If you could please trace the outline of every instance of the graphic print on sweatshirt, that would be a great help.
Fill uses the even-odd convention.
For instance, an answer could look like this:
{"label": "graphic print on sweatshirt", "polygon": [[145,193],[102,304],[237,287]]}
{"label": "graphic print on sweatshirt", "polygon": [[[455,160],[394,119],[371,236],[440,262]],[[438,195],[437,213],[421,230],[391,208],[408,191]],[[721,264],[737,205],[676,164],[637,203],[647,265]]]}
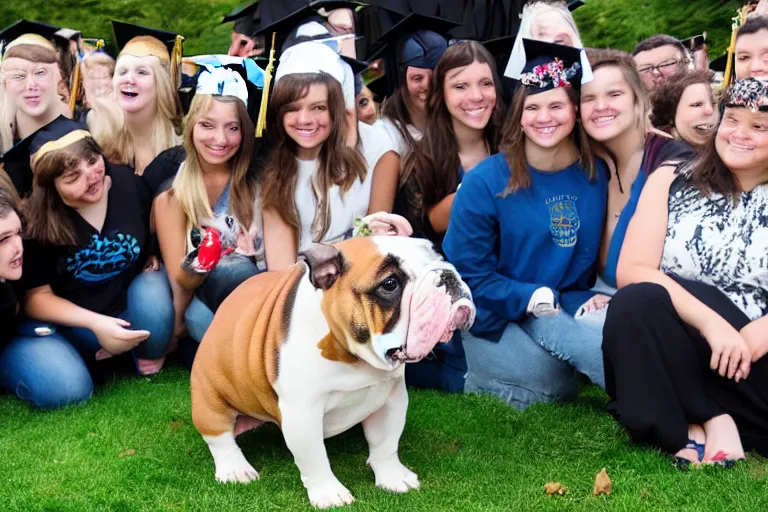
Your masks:
{"label": "graphic print on sweatshirt", "polygon": [[89,243],[67,258],[67,271],[71,272],[76,280],[94,283],[106,281],[118,275],[135,263],[140,256],[141,248],[136,238],[129,234],[116,233],[111,236],[102,237],[98,234],[92,234]]}
{"label": "graphic print on sweatshirt", "polygon": [[580,227],[580,220],[576,205],[579,196],[565,194],[551,197],[545,200],[545,204],[548,206],[550,218],[550,230],[553,242],[560,247],[571,247],[575,246],[578,240],[578,231]]}

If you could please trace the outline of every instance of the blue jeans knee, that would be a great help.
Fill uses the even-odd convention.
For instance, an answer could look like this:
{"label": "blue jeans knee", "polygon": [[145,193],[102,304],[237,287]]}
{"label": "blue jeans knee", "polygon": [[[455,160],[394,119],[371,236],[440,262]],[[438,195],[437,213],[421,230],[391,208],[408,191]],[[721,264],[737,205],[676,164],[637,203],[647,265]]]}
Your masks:
{"label": "blue jeans knee", "polygon": [[524,409],[536,403],[575,399],[578,392],[576,373],[573,367],[566,362],[558,359],[537,343],[517,323],[509,323],[499,341],[496,342],[467,333],[462,334],[468,369],[464,392],[488,393],[497,396],[518,409]]}
{"label": "blue jeans knee", "polygon": [[214,314],[202,300],[195,296],[185,312],[185,321],[190,337],[199,343],[213,320]]}
{"label": "blue jeans knee", "polygon": [[39,408],[50,409],[86,401],[91,397],[93,390],[93,382],[85,362],[74,347],[61,334],[52,334],[48,336],[18,336],[9,342],[0,353],[0,385],[15,394],[21,399]]}
{"label": "blue jeans knee", "polygon": [[143,272],[136,277],[128,288],[126,310],[119,316],[129,322],[133,329],[150,331],[150,337],[135,348],[133,352],[136,357],[148,359],[156,359],[162,357],[166,352],[174,332],[174,314],[172,294],[167,274],[164,267],[157,271],[151,271]]}

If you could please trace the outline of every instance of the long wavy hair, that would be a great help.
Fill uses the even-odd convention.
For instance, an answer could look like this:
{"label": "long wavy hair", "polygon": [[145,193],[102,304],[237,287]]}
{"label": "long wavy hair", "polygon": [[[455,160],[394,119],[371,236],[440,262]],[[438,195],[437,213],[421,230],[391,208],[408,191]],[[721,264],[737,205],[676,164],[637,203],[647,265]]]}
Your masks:
{"label": "long wavy hair", "polygon": [[341,85],[329,74],[323,72],[285,75],[277,84],[269,104],[267,118],[267,132],[270,142],[274,147],[268,163],[262,176],[262,208],[271,208],[278,212],[285,222],[296,231],[298,240],[301,228],[295,197],[298,178],[297,145],[286,132],[283,122],[286,114],[295,102],[305,97],[312,85],[324,85],[328,92],[328,108],[331,124],[330,135],[321,147],[317,173],[311,180],[317,208],[312,226],[313,240],[317,242],[322,240],[330,227],[330,206],[327,196],[332,185],[339,186],[342,192],[347,192],[357,180],[364,180],[367,170],[365,162],[359,153],[346,145],[345,106]]}
{"label": "long wavy hair", "polygon": [[62,74],[59,55],[54,49],[34,44],[19,44],[8,49],[3,59],[3,63],[0,67],[0,154],[12,147],[17,136],[16,107],[11,100],[5,93],[5,88],[7,77],[4,71],[6,60],[12,58],[17,58],[40,64],[57,64],[58,75],[57,86],[57,92],[61,101],[66,101],[68,97],[68,88]]}
{"label": "long wavy hair", "polygon": [[242,101],[233,96],[205,95],[194,96],[184,124],[183,140],[187,156],[175,178],[169,193],[178,200],[187,218],[187,230],[199,225],[203,218],[211,218],[213,213],[203,179],[202,163],[193,141],[193,132],[198,122],[211,108],[215,103],[234,104],[237,110],[237,116],[242,136],[240,147],[228,163],[231,171],[230,186],[230,201],[234,215],[244,230],[248,230],[254,216],[254,204],[257,194],[257,184],[250,176],[249,171],[255,140],[253,136],[254,126]]}
{"label": "long wavy hair", "polygon": [[[526,139],[521,123],[525,108],[525,101],[530,95],[528,88],[520,86],[514,94],[508,117],[505,123],[504,138],[501,144],[502,149],[505,153],[505,159],[510,170],[510,178],[506,188],[502,193],[502,197],[531,186],[531,178],[526,157],[525,145]],[[595,180],[597,171],[596,160],[589,138],[581,123],[577,121],[571,136],[579,152],[579,162],[581,167],[585,169],[589,180]],[[564,89],[575,109],[578,117],[579,93],[569,86]]]}
{"label": "long wavy hair", "polygon": [[22,212],[26,221],[26,235],[45,244],[69,246],[77,246],[75,229],[68,211],[72,209],[64,203],[55,185],[55,179],[79,165],[82,160],[87,160],[95,156],[102,156],[97,142],[91,137],[86,137],[62,149],[48,152],[35,161],[32,166],[34,177],[32,193],[22,206]]}
{"label": "long wavy hair", "polygon": [[[109,99],[100,99],[94,102],[94,114],[89,120],[89,128],[109,161],[135,167],[137,174],[142,174],[144,169],[136,168],[136,151],[135,144],[127,128],[124,111],[114,107],[115,91]],[[178,134],[179,119],[177,96],[172,83],[169,65],[156,57],[146,57],[155,80],[157,100],[157,109],[152,126],[152,152],[153,158],[162,152],[181,143],[181,138]],[[115,67],[119,67],[119,58]]]}
{"label": "long wavy hair", "polygon": [[483,45],[475,41],[462,41],[449,47],[438,62],[433,73],[425,111],[429,120],[422,140],[415,145],[414,149],[405,160],[401,180],[401,187],[412,175],[416,182],[418,193],[421,199],[419,207],[422,217],[443,198],[455,191],[458,185],[458,171],[461,165],[458,153],[458,142],[454,131],[452,119],[445,102],[445,84],[447,75],[451,70],[470,65],[475,62],[486,64],[490,67],[496,91],[496,102],[490,119],[484,130],[484,136],[492,154],[497,152],[504,107],[495,60]]}

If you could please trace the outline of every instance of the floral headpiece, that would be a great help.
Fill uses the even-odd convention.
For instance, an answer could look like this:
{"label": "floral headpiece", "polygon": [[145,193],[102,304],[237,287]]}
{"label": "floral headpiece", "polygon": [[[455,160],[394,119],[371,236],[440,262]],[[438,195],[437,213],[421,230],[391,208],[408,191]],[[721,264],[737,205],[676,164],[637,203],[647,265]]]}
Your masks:
{"label": "floral headpiece", "polygon": [[737,81],[729,88],[725,102],[727,107],[737,107],[746,108],[754,112],[768,112],[768,81],[754,78],[748,78],[746,79]]}
{"label": "floral headpiece", "polygon": [[564,87],[571,84],[571,80],[576,76],[581,68],[581,64],[577,62],[568,68],[566,68],[562,60],[556,57],[554,60],[546,64],[535,66],[531,72],[521,74],[520,79],[521,83],[526,86],[541,89],[557,88]]}

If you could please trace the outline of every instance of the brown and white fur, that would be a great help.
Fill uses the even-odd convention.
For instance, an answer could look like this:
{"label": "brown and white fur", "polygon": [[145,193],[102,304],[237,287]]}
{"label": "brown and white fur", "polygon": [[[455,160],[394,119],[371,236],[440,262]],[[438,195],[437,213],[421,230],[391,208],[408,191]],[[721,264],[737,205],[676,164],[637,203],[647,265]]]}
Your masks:
{"label": "brown and white fur", "polygon": [[355,499],[333,474],[323,440],[345,431],[361,422],[369,445],[368,465],[374,470],[376,486],[400,493],[420,487],[418,476],[400,463],[397,446],[405,424],[408,401],[404,376],[404,362],[420,360],[439,342],[449,340],[453,330],[470,328],[476,312],[468,288],[453,267],[432,250],[430,242],[402,237],[359,237],[333,245],[316,244],[301,256],[303,260],[288,269],[260,274],[243,283],[221,305],[197,352],[191,375],[192,413],[194,424],[207,443],[214,459],[216,480],[223,482],[248,482],[259,477],[236,443],[235,435],[268,421],[278,424],[297,465],[312,506],[324,508],[351,503]]}

